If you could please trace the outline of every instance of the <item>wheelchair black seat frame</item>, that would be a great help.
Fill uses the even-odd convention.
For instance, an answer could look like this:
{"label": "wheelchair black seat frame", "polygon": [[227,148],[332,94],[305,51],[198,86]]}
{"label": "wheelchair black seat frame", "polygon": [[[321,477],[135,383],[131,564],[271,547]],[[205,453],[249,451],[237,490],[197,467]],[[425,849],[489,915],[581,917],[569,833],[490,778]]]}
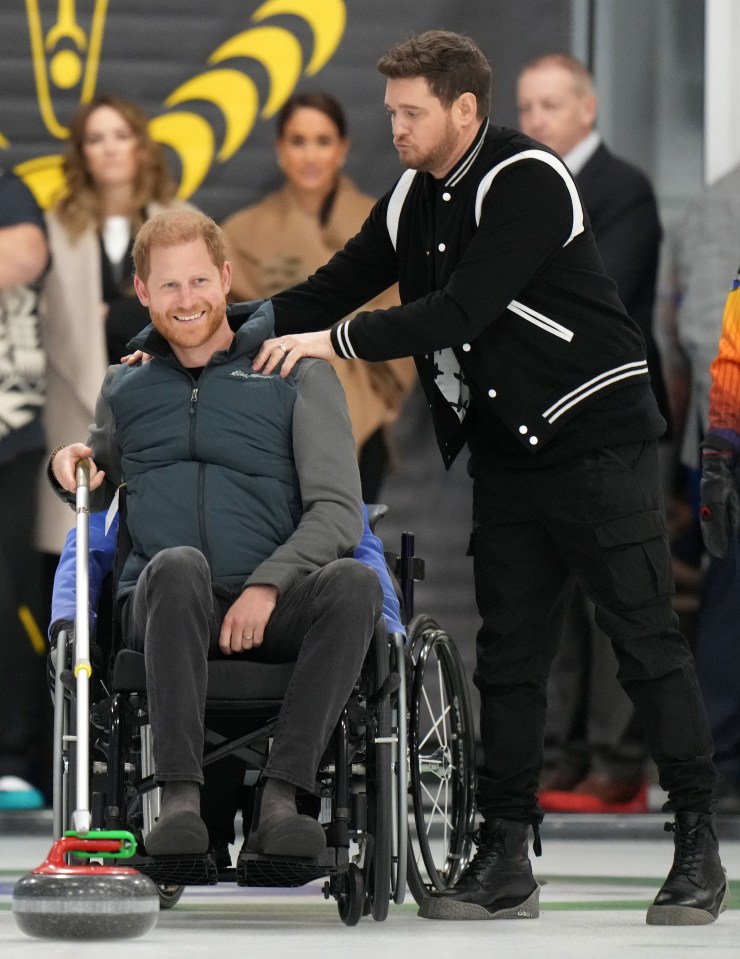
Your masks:
{"label": "wheelchair black seat frame", "polygon": [[[317,780],[328,847],[317,860],[299,860],[240,853],[236,867],[219,870],[213,857],[150,857],[145,855],[146,835],[158,812],[143,670],[134,663],[110,676],[93,676],[83,628],[70,637],[60,632],[54,654],[54,834],[57,839],[72,821],[76,830],[130,828],[143,848],[134,865],[156,881],[163,909],[176,905],[185,886],[231,881],[247,886],[297,886],[325,877],[324,896],[336,898],[341,921],[352,926],[368,913],[378,922],[386,918],[390,901],[403,903],[407,882],[416,900],[455,881],[468,860],[474,813],[474,739],[466,681],[454,643],[429,615],[413,616],[414,581],[424,577],[423,562],[414,556],[414,535],[403,533],[400,556],[385,555],[392,573],[397,576],[408,623],[408,639],[377,628],[363,671],[334,731],[331,757],[322,764]],[[260,755],[265,757],[281,699],[259,699],[260,727],[230,740],[208,731],[204,766],[234,754],[258,769]],[[76,623],[88,623],[87,506],[83,489],[83,508],[78,510],[77,604]],[[247,713],[253,704],[227,700],[216,701],[218,708]],[[373,525],[386,510],[385,506],[372,509]],[[73,658],[76,683],[65,682]],[[213,709],[210,681],[206,726]],[[78,487],[88,483],[85,473],[78,475]],[[124,649],[129,658],[144,656]]]}

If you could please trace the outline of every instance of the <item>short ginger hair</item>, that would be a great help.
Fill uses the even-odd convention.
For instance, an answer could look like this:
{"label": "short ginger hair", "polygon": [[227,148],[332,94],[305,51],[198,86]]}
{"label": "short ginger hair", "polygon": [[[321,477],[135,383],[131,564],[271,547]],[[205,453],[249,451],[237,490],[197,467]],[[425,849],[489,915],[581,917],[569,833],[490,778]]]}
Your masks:
{"label": "short ginger hair", "polygon": [[191,242],[200,238],[204,239],[211,261],[220,271],[223,267],[226,259],[226,250],[223,232],[213,219],[199,211],[185,207],[167,209],[155,215],[145,222],[137,235],[132,252],[136,274],[143,283],[147,281],[150,271],[151,250],[155,247],[171,247]]}

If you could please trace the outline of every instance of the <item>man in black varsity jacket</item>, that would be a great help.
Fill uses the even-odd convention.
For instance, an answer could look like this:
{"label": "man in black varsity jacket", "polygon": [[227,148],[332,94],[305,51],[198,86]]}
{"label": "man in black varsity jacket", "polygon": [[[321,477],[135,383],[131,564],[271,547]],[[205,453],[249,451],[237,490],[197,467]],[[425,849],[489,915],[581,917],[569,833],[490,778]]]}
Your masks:
{"label": "man in black varsity jacket", "polygon": [[[253,367],[270,372],[283,359],[283,376],[302,355],[356,357],[372,361],[413,355],[429,402],[442,459],[448,466],[467,441],[474,487],[472,547],[478,607],[482,617],[475,680],[481,696],[482,764],[478,770],[477,804],[483,819],[477,854],[454,888],[424,899],[419,915],[443,919],[537,917],[540,893],[527,856],[527,828],[535,827],[535,853],[542,813],[537,801],[548,672],[574,577],[596,604],[599,623],[615,645],[622,683],[635,703],[675,817],[675,862],[647,917],[654,924],[711,923],[725,906],[726,882],[719,858],[712,811],[715,782],[711,739],[689,649],[671,607],[672,578],[655,444],[666,427],[651,390],[643,339],[606,275],[576,185],[560,157],[519,132],[489,125],[490,67],[469,37],[432,30],[393,47],[377,66],[387,80],[385,103],[405,174],[374,207],[358,235],[307,281],[273,298],[278,337],[264,343]],[[349,323],[341,319],[398,280],[402,306],[357,314]]]}

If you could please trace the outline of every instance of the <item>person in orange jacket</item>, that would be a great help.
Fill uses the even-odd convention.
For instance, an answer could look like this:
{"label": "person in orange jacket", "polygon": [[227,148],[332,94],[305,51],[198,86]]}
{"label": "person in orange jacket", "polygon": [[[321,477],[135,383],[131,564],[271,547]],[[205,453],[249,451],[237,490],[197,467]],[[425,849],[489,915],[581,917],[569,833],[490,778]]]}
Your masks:
{"label": "person in orange jacket", "polygon": [[711,366],[711,387],[708,431],[702,444],[701,508],[700,515],[702,533],[706,547],[712,556],[723,559],[727,554],[732,540],[740,524],[740,495],[738,491],[738,457],[740,446],[740,270],[735,278],[725,306],[718,353]]}
{"label": "person in orange jacket", "polygon": [[702,445],[702,466],[700,522],[703,537],[710,559],[703,585],[695,648],[697,671],[715,744],[715,763],[721,778],[717,793],[717,810],[728,813],[740,813],[740,652],[737,598],[740,594],[740,575],[738,571],[738,530],[740,523],[739,467],[740,463],[740,271],[726,299],[718,352],[712,364],[708,427]]}

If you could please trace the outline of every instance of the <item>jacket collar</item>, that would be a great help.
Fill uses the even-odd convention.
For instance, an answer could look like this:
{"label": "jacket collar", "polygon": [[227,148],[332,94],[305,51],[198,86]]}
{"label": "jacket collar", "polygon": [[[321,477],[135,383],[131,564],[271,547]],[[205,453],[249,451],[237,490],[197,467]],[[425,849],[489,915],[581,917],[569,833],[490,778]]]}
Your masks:
{"label": "jacket collar", "polygon": [[563,157],[564,162],[574,177],[578,176],[588,162],[598,149],[602,142],[600,135],[596,130],[593,130],[577,144],[566,154]]}
{"label": "jacket collar", "polygon": [[[225,358],[246,355],[255,355],[264,340],[270,337],[274,331],[274,312],[270,300],[257,300],[227,306],[227,317],[231,327],[235,332],[235,337],[228,350],[218,352],[213,355]],[[154,356],[176,362],[170,343],[155,329],[154,324],[150,324],[127,344],[130,351],[140,350]]]}
{"label": "jacket collar", "polygon": [[484,139],[489,127],[489,119],[488,118],[482,123],[474,141],[466,153],[450,172],[445,180],[444,185],[447,188],[453,187],[457,185],[471,169],[483,145]]}

